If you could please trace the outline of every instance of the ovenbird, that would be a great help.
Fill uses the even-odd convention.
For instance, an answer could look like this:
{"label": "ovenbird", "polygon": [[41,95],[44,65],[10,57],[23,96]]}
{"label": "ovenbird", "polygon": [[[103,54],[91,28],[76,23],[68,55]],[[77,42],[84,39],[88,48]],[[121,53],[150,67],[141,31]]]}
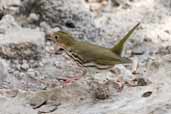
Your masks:
{"label": "ovenbird", "polygon": [[95,67],[99,69],[106,69],[111,68],[115,65],[118,64],[131,63],[131,60],[127,58],[121,56],[124,46],[125,43],[130,36],[139,25],[141,23],[138,23],[113,47],[111,48],[107,48],[97,45],[89,43],[90,42],[76,40],[70,33],[60,31],[56,32],[51,35],[50,35],[49,39],[56,43],[56,44],[61,46],[66,52],[67,54],[82,65],[86,67]]}

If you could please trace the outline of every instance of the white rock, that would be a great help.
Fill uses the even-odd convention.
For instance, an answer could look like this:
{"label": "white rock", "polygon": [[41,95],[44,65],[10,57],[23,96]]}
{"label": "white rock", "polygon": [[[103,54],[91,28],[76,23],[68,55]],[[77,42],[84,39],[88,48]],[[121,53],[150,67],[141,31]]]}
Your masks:
{"label": "white rock", "polygon": [[12,5],[20,6],[21,4],[21,0],[0,0],[0,9],[2,10],[4,8],[8,8]]}
{"label": "white rock", "polygon": [[54,28],[53,28],[48,32],[51,33],[55,32],[60,31],[60,28],[56,27]]}
{"label": "white rock", "polygon": [[21,65],[21,68],[24,70],[28,70],[29,69],[29,65],[26,63],[25,63]]}
{"label": "white rock", "polygon": [[34,71],[28,71],[27,73],[30,77],[34,77],[35,79],[36,75],[36,72]]}
{"label": "white rock", "polygon": [[15,31],[20,29],[22,28],[18,25],[13,16],[9,15],[5,15],[0,22],[0,30],[2,30],[6,32],[10,32],[11,30],[15,30]]}
{"label": "white rock", "polygon": [[40,26],[43,30],[45,33],[49,33],[49,32],[51,29],[50,25],[45,22],[41,22],[40,25]]}
{"label": "white rock", "polygon": [[39,20],[39,16],[37,14],[33,13],[32,12],[29,16],[29,20],[32,21],[38,21]]}
{"label": "white rock", "polygon": [[34,44],[40,45],[44,45],[44,36],[45,36],[43,32],[42,32],[38,29],[23,28],[19,25],[18,25],[13,17],[9,15],[5,15],[7,16],[4,16],[2,20],[0,22],[0,29],[1,29],[6,32],[4,34],[0,34],[0,44],[14,43],[29,42],[36,43]]}

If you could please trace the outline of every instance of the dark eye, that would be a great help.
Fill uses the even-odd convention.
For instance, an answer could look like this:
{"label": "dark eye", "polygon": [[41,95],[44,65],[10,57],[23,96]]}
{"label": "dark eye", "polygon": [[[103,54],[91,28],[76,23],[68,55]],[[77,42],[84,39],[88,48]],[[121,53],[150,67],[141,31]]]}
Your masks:
{"label": "dark eye", "polygon": [[56,41],[59,37],[57,36],[55,36]]}

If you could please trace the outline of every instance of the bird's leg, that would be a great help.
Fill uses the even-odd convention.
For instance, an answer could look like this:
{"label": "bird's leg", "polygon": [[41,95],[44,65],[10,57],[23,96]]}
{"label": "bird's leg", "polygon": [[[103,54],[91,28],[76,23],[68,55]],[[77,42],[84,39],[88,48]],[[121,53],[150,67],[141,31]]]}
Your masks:
{"label": "bird's leg", "polygon": [[[123,87],[124,89],[125,81],[122,76],[118,76],[118,78],[114,81],[118,84],[119,88],[118,86],[118,92],[122,91]],[[113,74],[117,74],[118,73],[115,68],[115,66],[113,66],[110,70]]]}
{"label": "bird's leg", "polygon": [[80,79],[82,77],[78,76],[74,76],[76,77],[73,77],[69,79],[65,79],[64,82],[64,86],[63,84],[64,87],[72,84],[76,81]]}
{"label": "bird's leg", "polygon": [[59,51],[60,49],[66,53],[66,57],[64,54],[64,56],[67,60],[69,56],[70,57],[71,57],[73,61],[71,62],[78,64],[76,65],[83,68],[83,71],[81,68],[82,72],[79,76],[71,76],[73,77],[69,76],[67,77],[69,78],[60,78],[57,80],[62,80],[64,82],[64,86],[67,86],[73,83],[78,80],[87,73],[87,69],[84,68],[80,60],[78,59],[80,58],[76,58],[71,51],[67,51],[66,49],[61,47],[60,45],[58,49]]}
{"label": "bird's leg", "polygon": [[78,76],[68,77],[70,78],[64,79],[63,78],[64,85],[62,86],[67,86],[72,84],[76,81],[80,80],[82,76],[83,76],[87,73],[87,69],[83,69],[85,70],[82,70],[82,74]]}
{"label": "bird's leg", "polygon": [[77,64],[77,66],[83,68],[82,70],[81,68],[82,73],[81,74],[77,76],[73,76],[68,78],[62,81],[64,81],[64,86],[67,86],[72,84],[76,81],[78,80],[87,73],[87,69],[84,67],[83,66],[79,60],[80,59],[77,59],[71,54],[70,53],[66,51],[67,55],[70,57],[74,58],[76,59],[72,59],[73,61],[72,62]]}

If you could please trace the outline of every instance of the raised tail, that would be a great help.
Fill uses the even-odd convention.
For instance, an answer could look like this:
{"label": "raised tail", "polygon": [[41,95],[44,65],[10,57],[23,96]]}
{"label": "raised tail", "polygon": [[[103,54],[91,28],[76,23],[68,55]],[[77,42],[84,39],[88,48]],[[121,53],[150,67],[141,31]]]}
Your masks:
{"label": "raised tail", "polygon": [[130,36],[134,31],[140,24],[140,23],[136,24],[123,38],[112,48],[111,47],[112,52],[114,52],[116,54],[121,56],[123,49],[125,43]]}

